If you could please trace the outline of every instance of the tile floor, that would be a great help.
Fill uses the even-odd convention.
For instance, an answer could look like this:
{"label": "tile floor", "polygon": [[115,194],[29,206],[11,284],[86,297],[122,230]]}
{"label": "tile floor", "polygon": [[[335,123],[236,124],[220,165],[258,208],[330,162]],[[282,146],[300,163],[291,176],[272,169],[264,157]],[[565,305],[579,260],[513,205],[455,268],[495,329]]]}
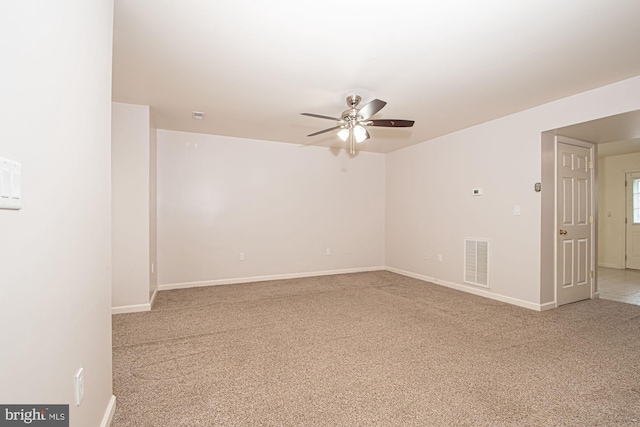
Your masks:
{"label": "tile floor", "polygon": [[600,298],[624,302],[637,305],[640,305],[640,270],[624,269],[617,269],[598,267],[598,282]]}

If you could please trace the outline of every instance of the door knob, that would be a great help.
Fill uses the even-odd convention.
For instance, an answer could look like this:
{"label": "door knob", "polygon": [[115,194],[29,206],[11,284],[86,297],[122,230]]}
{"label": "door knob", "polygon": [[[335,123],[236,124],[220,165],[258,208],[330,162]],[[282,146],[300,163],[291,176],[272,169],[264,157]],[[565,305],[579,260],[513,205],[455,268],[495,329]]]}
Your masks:
{"label": "door knob", "polygon": [[567,231],[566,230],[562,230],[562,228],[559,232],[560,235],[566,235],[567,233]]}

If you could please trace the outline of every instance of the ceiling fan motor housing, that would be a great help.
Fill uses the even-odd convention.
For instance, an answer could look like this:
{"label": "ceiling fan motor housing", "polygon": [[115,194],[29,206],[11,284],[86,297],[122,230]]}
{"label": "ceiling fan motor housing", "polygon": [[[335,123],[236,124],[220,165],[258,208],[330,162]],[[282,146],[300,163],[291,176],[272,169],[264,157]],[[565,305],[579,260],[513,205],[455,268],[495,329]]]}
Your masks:
{"label": "ceiling fan motor housing", "polygon": [[341,118],[344,123],[345,121],[345,126],[350,127],[352,127],[356,125],[360,119],[362,119],[363,118],[358,115],[358,109],[357,111],[354,107],[353,109],[349,109],[344,111],[342,114]]}
{"label": "ceiling fan motor housing", "polygon": [[346,98],[346,103],[350,108],[344,111],[341,116],[341,120],[345,123],[341,126],[344,128],[352,128],[363,118],[358,116],[358,111],[357,106],[361,100],[361,96],[353,94]]}

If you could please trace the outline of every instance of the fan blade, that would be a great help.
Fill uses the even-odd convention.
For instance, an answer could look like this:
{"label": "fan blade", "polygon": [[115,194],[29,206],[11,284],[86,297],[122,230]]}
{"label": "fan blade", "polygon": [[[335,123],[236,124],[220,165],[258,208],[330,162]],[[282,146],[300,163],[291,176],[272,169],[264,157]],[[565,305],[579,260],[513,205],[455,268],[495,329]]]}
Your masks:
{"label": "fan blade", "polygon": [[374,100],[370,102],[364,106],[359,110],[358,114],[365,120],[371,117],[381,110],[386,104],[386,102],[378,99],[374,99]]}
{"label": "fan blade", "polygon": [[416,122],[409,120],[378,119],[380,120],[371,120],[365,124],[372,126],[391,127],[412,127]]}
{"label": "fan blade", "polygon": [[320,115],[311,113],[299,113],[302,115],[318,118],[326,119],[330,120],[339,121],[342,119],[337,118]]}
{"label": "fan blade", "polygon": [[317,135],[324,133],[341,128],[341,126],[336,126],[334,127],[333,127],[316,132],[308,135],[306,136],[309,137]]}

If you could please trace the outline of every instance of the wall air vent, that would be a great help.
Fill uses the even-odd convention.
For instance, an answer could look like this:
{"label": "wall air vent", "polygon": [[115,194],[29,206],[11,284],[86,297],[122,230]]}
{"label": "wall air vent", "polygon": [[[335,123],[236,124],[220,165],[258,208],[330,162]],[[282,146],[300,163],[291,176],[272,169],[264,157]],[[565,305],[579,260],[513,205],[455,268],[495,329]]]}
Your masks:
{"label": "wall air vent", "polygon": [[486,239],[464,239],[464,261],[464,283],[480,286],[488,288],[489,286],[489,241]]}

